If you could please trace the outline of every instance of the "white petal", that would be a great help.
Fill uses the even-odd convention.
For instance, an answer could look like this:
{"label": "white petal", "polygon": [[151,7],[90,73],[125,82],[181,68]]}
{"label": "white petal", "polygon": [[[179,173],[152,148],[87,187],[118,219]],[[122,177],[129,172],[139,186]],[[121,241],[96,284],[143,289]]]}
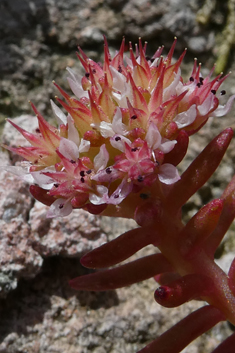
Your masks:
{"label": "white petal", "polygon": [[178,128],[181,129],[193,123],[196,118],[197,114],[196,106],[194,103],[188,110],[180,113],[175,116],[174,121],[177,125]]}
{"label": "white petal", "polygon": [[17,176],[22,180],[26,182],[31,184],[35,182],[34,179],[29,171],[30,164],[27,166],[8,166],[0,167],[0,171],[6,171]]}
{"label": "white petal", "polygon": [[110,137],[110,144],[115,148],[121,151],[122,152],[124,152],[125,148],[125,143],[128,143],[126,144],[131,145],[131,141],[127,138],[123,136],[118,135],[114,135],[111,139]]}
{"label": "white petal", "polygon": [[146,135],[145,139],[147,142],[149,147],[153,149],[154,150],[158,148],[160,146],[161,142],[161,135],[156,125],[152,122],[151,122],[149,126],[148,131]]}
{"label": "white petal", "polygon": [[161,182],[169,185],[174,183],[178,181],[180,178],[178,171],[176,167],[168,163],[164,163],[166,164],[161,165],[159,169],[159,172],[158,177]]}
{"label": "white petal", "polygon": [[110,66],[110,70],[113,77],[113,88],[116,90],[121,91],[121,92],[125,90],[125,86],[126,78],[123,74],[117,71],[114,67]]}
{"label": "white petal", "polygon": [[97,195],[93,193],[89,194],[89,199],[92,204],[96,205],[105,204],[108,198],[108,188],[104,186],[100,185],[97,185],[96,188],[99,195]]}
{"label": "white petal", "polygon": [[213,108],[214,97],[215,96],[211,93],[205,100],[201,105],[197,106],[198,111],[201,116],[207,115],[209,111]]}
{"label": "white petal", "polygon": [[71,205],[70,201],[67,200],[62,198],[60,198],[53,202],[49,209],[47,213],[47,218],[59,217],[63,217],[69,215],[72,211],[73,209]]}
{"label": "white petal", "polygon": [[177,142],[178,141],[174,140],[163,139],[161,145],[160,144],[159,148],[163,153],[167,153],[171,151],[174,147]]}
{"label": "white petal", "polygon": [[67,122],[68,120],[68,139],[78,145],[80,144],[80,139],[79,134],[74,124],[74,122],[71,116],[72,115],[68,115]]}
{"label": "white petal", "polygon": [[115,169],[111,166],[107,168],[109,168],[109,173],[106,172],[106,169],[101,170],[90,178],[93,180],[98,181],[102,183],[104,182],[108,182],[110,183],[119,178],[120,178],[120,172],[116,169]]}
{"label": "white petal", "polygon": [[65,138],[61,138],[60,144],[59,147],[59,151],[62,155],[68,159],[72,160],[76,160],[79,156],[79,150],[77,146],[74,142],[69,140]]}
{"label": "white petal", "polygon": [[34,180],[38,185],[44,189],[49,190],[50,190],[55,182],[55,180],[45,174],[43,174],[47,171],[44,168],[44,170],[33,172],[31,172],[31,174]]}
{"label": "white petal", "polygon": [[171,96],[176,94],[176,88],[180,81],[181,74],[181,70],[179,68],[177,72],[178,73],[174,73],[174,78],[170,85],[163,90],[163,99],[164,101],[168,100]]}
{"label": "white petal", "polygon": [[133,187],[133,183],[131,182],[127,182],[125,178],[113,193],[107,202],[107,204],[112,204],[116,205],[121,203],[130,193],[131,192]]}
{"label": "white petal", "polygon": [[81,84],[80,84],[69,77],[68,76],[67,80],[72,91],[77,98],[81,98],[83,93],[83,90]]}
{"label": "white petal", "polygon": [[98,129],[99,129],[102,136],[102,137],[106,138],[111,137],[114,135],[114,131],[113,130],[112,125],[113,124],[102,121],[100,124]]}
{"label": "white petal", "polygon": [[234,99],[235,99],[235,95],[234,95],[230,97],[227,102],[223,107],[223,105],[219,105],[217,109],[213,112],[212,112],[211,116],[216,117],[220,117],[226,115],[231,109]]}
{"label": "white petal", "polygon": [[129,67],[133,68],[132,60],[126,55],[124,55],[124,59],[128,66],[131,66]]}
{"label": "white petal", "polygon": [[115,114],[113,118],[112,125],[113,130],[115,134],[119,134],[121,135],[125,133],[126,132],[126,128],[125,124],[122,123],[122,115],[121,110],[118,106],[115,113]]}
{"label": "white petal", "polygon": [[88,152],[90,148],[90,141],[84,140],[82,137],[81,142],[79,148],[79,153],[81,153]]}
{"label": "white petal", "polygon": [[81,85],[81,83],[82,75],[78,74],[73,70],[69,67],[66,67],[66,69],[69,73],[73,80]]}
{"label": "white petal", "polygon": [[67,120],[66,116],[63,112],[53,101],[54,100],[50,100],[51,106],[54,114],[56,118],[59,125],[63,124],[65,125],[67,124]]}
{"label": "white petal", "polygon": [[188,98],[194,91],[196,87],[196,80],[194,80],[194,81],[188,84],[184,84],[180,81],[177,86],[176,88],[176,92],[178,96],[179,95],[184,92],[187,91],[186,95],[183,98],[181,102],[187,102]]}
{"label": "white petal", "polygon": [[103,144],[100,148],[100,152],[95,156],[94,161],[94,168],[97,173],[99,171],[106,168],[109,158],[109,154],[106,148],[105,144]]}

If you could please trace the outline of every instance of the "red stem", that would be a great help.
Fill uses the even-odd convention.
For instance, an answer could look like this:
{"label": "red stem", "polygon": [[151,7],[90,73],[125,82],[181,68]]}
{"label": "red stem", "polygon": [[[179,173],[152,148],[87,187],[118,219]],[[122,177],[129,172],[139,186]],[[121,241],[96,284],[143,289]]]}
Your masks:
{"label": "red stem", "polygon": [[156,242],[157,238],[156,233],[151,230],[152,229],[142,227],[144,228],[137,228],[129,231],[123,234],[117,238],[105,244],[83,256],[81,259],[81,263],[84,267],[96,269],[109,267],[121,262],[128,258],[144,247],[151,243]]}
{"label": "red stem", "polygon": [[173,214],[178,211],[197,190],[207,181],[214,172],[218,166],[233,136],[233,131],[230,127],[221,133],[211,141],[192,163],[182,175],[180,180],[173,185],[172,189],[167,198],[168,211]]}
{"label": "red stem", "polygon": [[115,268],[97,272],[83,276],[78,277],[70,281],[70,286],[77,290],[87,290],[98,291],[111,290],[122,287],[130,285],[134,283],[142,281],[152,277],[157,274],[164,272],[169,272],[173,269],[169,263],[162,254],[154,254],[134,261]]}

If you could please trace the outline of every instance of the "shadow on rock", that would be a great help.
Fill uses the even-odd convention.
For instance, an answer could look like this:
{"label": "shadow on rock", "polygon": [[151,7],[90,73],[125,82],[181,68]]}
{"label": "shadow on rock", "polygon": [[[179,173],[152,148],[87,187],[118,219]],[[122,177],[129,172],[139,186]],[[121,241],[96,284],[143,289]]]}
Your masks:
{"label": "shadow on rock", "polygon": [[33,279],[29,280],[21,279],[16,290],[10,293],[7,298],[0,301],[0,342],[10,333],[14,332],[20,335],[27,335],[29,327],[35,327],[46,321],[59,318],[63,310],[63,315],[64,320],[69,320],[65,317],[64,313],[67,312],[71,315],[71,311],[78,310],[87,311],[91,310],[95,311],[101,308],[107,309],[118,305],[119,301],[115,291],[103,292],[86,292],[82,291],[78,292],[69,287],[68,281],[73,278],[91,272],[81,266],[78,259],[71,259],[58,257],[54,256],[45,260],[42,268],[42,272]]}

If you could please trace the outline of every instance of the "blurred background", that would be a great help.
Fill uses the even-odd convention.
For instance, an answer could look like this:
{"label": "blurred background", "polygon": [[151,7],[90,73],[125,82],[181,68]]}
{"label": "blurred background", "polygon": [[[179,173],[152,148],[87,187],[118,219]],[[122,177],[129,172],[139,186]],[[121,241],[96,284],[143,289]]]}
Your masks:
{"label": "blurred background", "polygon": [[[153,280],[115,291],[102,293],[77,293],[69,288],[68,280],[86,272],[78,263],[82,254],[105,241],[135,226],[133,221],[113,220],[87,216],[84,212],[78,211],[73,217],[57,221],[45,220],[45,208],[34,202],[28,193],[27,186],[1,172],[0,183],[0,353],[76,353],[134,353],[190,312],[202,304],[193,302],[181,308],[171,309],[162,309],[153,301],[153,294],[156,284]],[[176,35],[178,40],[174,56],[176,60],[184,49],[188,49],[182,68],[182,75],[188,80],[195,56],[202,65],[202,75],[207,75],[215,62],[218,62],[217,71],[232,72],[223,86],[227,93],[225,99],[235,92],[235,49],[235,0],[36,0],[0,0],[0,129],[5,128],[1,140],[9,144],[16,138],[5,124],[5,119],[32,114],[28,100],[32,101],[48,121],[53,118],[49,100],[58,94],[52,83],[53,79],[68,92],[66,66],[83,72],[75,53],[79,44],[89,58],[103,62],[103,34],[107,37],[112,55],[120,47],[121,41],[125,35],[128,50],[128,41],[136,43],[139,37],[148,42],[147,55],[152,56],[159,46],[164,45],[164,55],[168,52]],[[233,143],[219,169],[212,178],[189,203],[185,210],[185,221],[203,204],[219,194],[234,173],[235,151]],[[182,169],[199,153],[206,142],[227,126],[234,126],[234,108],[227,117],[211,121],[191,142],[191,148],[183,165]],[[233,329],[224,322],[185,349],[185,353],[208,353]],[[235,250],[233,227],[227,237],[228,241],[219,251],[218,256],[226,262]],[[11,164],[9,157],[1,152],[1,165]],[[149,248],[141,253],[148,254],[153,250]],[[28,119],[28,127],[33,123]],[[229,251],[230,255],[221,256]]]}

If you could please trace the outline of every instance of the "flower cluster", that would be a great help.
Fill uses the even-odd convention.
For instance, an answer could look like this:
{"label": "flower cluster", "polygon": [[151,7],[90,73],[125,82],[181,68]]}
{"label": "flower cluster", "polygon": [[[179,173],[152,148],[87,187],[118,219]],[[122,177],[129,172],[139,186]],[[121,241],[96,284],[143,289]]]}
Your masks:
{"label": "flower cluster", "polygon": [[163,46],[159,48],[152,57],[146,56],[146,43],[143,47],[140,39],[134,51],[130,43],[129,57],[124,54],[125,41],[112,59],[105,39],[103,65],[88,58],[79,47],[78,57],[85,70],[85,76],[80,76],[68,67],[68,82],[74,95],[70,96],[55,83],[64,99],[56,98],[67,112],[67,115],[51,100],[52,109],[57,119],[59,127],[55,128],[46,122],[32,104],[38,119],[38,128],[35,134],[26,131],[10,122],[30,143],[31,147],[7,148],[28,160],[27,177],[32,183],[30,189],[33,196],[49,206],[48,217],[68,215],[75,208],[82,208],[97,214],[105,211],[108,215],[122,210],[126,216],[132,216],[139,201],[157,194],[160,184],[171,185],[180,179],[176,166],[183,157],[187,149],[188,136],[199,130],[210,116],[221,116],[226,114],[230,109],[235,96],[231,97],[225,106],[220,105],[216,94],[225,77],[218,76],[211,81],[212,72],[204,79],[200,73],[200,65],[195,61],[191,76],[187,82],[182,81],[180,66],[186,51],[172,65],[172,59],[176,43],[176,39],[165,59],[162,55]]}

